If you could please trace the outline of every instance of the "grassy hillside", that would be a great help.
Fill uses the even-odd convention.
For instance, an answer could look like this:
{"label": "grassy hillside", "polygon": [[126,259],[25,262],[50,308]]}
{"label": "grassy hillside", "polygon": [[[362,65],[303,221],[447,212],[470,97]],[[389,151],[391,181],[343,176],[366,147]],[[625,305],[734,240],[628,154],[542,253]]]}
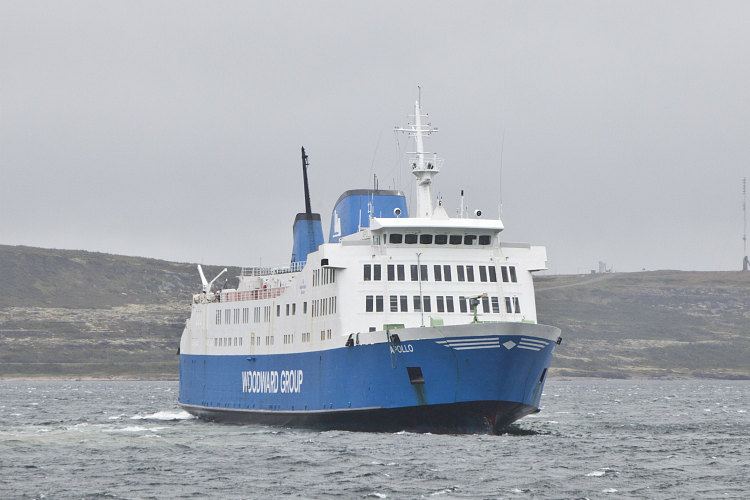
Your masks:
{"label": "grassy hillside", "polygon": [[750,378],[750,273],[657,271],[653,272],[597,275],[540,277],[535,280],[539,321],[562,327],[564,340],[556,354],[554,368],[557,375],[617,377],[695,377]]}
{"label": "grassy hillside", "polygon": [[[0,245],[0,360],[0,377],[35,376],[176,378],[179,337],[190,310],[190,296],[201,287],[195,265],[80,251],[54,250]],[[663,271],[646,273],[536,277],[539,321],[562,327],[564,339],[556,354],[550,376],[651,377],[693,377],[750,378],[750,273],[728,273]],[[222,267],[208,266],[205,274],[213,277]],[[240,270],[234,267],[227,273],[233,278]]]}

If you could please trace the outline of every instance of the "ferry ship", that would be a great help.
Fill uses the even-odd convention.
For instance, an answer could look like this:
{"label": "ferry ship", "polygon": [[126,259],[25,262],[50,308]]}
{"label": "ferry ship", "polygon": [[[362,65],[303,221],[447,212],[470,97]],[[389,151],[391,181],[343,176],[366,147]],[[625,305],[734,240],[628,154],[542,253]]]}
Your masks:
{"label": "ferry ship", "polygon": [[237,289],[212,290],[218,276],[209,282],[198,265],[203,287],[192,299],[192,311],[181,338],[179,405],[192,414],[213,421],[349,430],[463,433],[496,433],[523,416],[537,411],[555,346],[561,342],[560,329],[537,323],[532,273],[546,268],[546,248],[502,241],[503,222],[465,210],[463,196],[455,217],[450,217],[441,201],[434,202],[431,186],[443,163],[435,154],[424,151],[425,138],[438,131],[426,122],[419,99],[415,104],[413,119],[406,127],[395,129],[414,140],[415,148],[407,160],[415,181],[416,211],[410,215],[403,191],[361,188],[344,192],[334,205],[328,240],[324,241],[320,215],[311,211],[307,174],[308,160],[303,147],[302,158],[306,211],[296,215],[293,227],[293,246],[290,264],[280,267],[249,267],[241,269]]}

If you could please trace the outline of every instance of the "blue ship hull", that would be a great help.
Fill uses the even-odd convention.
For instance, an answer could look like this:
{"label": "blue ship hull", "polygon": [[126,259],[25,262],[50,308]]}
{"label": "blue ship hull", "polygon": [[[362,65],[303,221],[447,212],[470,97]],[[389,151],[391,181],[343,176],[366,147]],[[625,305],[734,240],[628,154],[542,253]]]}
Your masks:
{"label": "blue ship hull", "polygon": [[[265,355],[180,355],[180,405],[191,413],[212,420],[235,423],[254,423],[327,429],[469,433],[494,433],[523,416],[538,410],[539,401],[555,345],[552,341],[527,335],[493,335],[482,337],[462,337],[467,344],[460,344],[461,338],[451,339],[452,346],[444,338],[407,340],[396,343],[379,343],[300,353]],[[525,343],[538,342],[539,348],[521,348]]]}

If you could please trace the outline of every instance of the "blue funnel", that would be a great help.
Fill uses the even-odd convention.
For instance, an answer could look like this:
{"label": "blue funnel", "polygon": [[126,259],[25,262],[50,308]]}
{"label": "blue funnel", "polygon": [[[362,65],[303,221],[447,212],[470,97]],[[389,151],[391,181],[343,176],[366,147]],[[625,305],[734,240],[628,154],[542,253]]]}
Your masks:
{"label": "blue funnel", "polygon": [[297,213],[293,227],[293,233],[294,239],[291,263],[299,262],[303,262],[307,260],[307,255],[317,250],[320,245],[324,243],[320,214],[314,213]]}

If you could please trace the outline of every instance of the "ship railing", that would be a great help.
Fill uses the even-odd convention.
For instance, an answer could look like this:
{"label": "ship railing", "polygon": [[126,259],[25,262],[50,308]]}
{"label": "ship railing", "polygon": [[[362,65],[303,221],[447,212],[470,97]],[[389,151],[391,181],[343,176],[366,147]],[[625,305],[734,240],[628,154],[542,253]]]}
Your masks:
{"label": "ship railing", "polygon": [[245,267],[241,267],[241,276],[245,277],[246,276],[252,277],[253,276],[266,276],[271,275],[284,274],[301,271],[304,267],[307,261],[294,261],[289,266],[277,267],[265,267],[261,266]]}
{"label": "ship railing", "polygon": [[259,300],[279,297],[285,291],[287,287],[277,287],[275,288],[267,288],[245,291],[225,291],[221,292],[220,299],[221,302],[233,302],[240,301]]}

